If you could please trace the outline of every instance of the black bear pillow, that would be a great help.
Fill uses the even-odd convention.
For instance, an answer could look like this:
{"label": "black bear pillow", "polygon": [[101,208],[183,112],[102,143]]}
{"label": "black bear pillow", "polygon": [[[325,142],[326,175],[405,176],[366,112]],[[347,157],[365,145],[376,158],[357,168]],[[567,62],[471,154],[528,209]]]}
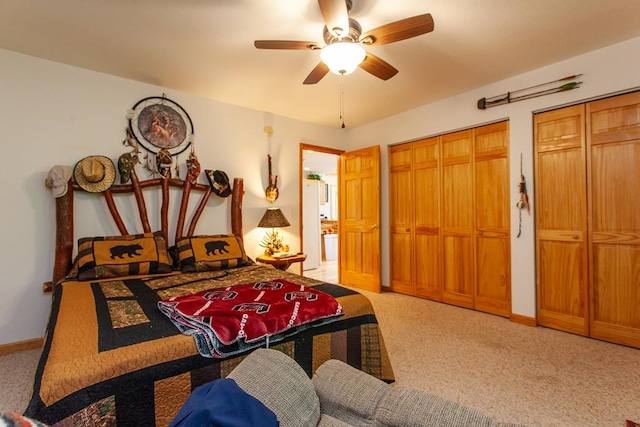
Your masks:
{"label": "black bear pillow", "polygon": [[178,255],[182,272],[194,272],[218,270],[252,264],[245,252],[241,241],[234,235],[201,235],[203,236],[183,237],[176,239],[176,246],[178,251]]}
{"label": "black bear pillow", "polygon": [[155,232],[135,235],[81,238],[78,242],[78,253],[76,260],[79,280],[88,280],[138,275],[166,273],[171,272],[171,263],[167,249],[166,240],[162,232]]}

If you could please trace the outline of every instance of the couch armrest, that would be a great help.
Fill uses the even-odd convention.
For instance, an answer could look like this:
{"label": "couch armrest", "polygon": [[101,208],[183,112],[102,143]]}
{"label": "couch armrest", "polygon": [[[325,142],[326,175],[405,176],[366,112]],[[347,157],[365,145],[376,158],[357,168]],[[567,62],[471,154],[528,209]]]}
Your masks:
{"label": "couch armrest", "polygon": [[317,427],[353,427],[353,426],[337,419],[330,416],[326,414],[321,414],[320,422],[319,423]]}
{"label": "couch armrest", "polygon": [[311,381],[303,369],[291,358],[280,351],[269,349],[257,349],[244,359],[227,377],[232,379],[247,393],[259,400],[273,412],[275,413],[282,427],[292,426],[301,427],[315,427],[320,419],[320,405]]}
{"label": "couch armrest", "polygon": [[376,417],[377,425],[386,426],[393,426],[438,427],[498,427],[499,424],[483,413],[478,410],[447,399],[418,390],[396,385],[392,386],[380,403]]}
{"label": "couch armrest", "polygon": [[356,425],[372,425],[378,405],[390,386],[378,379],[354,368],[346,363],[336,360],[328,360],[317,369],[313,377],[313,383],[320,402],[321,412],[349,424]]}

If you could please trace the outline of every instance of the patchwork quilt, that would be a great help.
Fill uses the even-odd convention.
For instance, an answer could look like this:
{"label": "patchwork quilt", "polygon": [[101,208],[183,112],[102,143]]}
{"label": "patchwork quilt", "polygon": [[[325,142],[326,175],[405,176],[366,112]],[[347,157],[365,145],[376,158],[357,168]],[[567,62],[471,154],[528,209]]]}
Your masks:
{"label": "patchwork quilt", "polygon": [[49,424],[61,426],[90,425],[127,425],[164,426],[169,424],[193,390],[200,385],[225,376],[253,349],[243,349],[236,354],[218,358],[203,357],[199,352],[194,338],[183,334],[158,307],[159,302],[238,285],[265,282],[289,283],[296,287],[319,291],[335,299],[344,314],[333,321],[306,328],[286,337],[270,347],[284,352],[296,360],[310,376],[320,364],[331,358],[341,360],[388,383],[394,380],[391,364],[371,304],[363,295],[341,286],[324,283],[264,266],[252,265],[216,271],[140,276],[82,282],[69,280],[56,286],[43,352],[36,374],[33,393],[25,415]]}

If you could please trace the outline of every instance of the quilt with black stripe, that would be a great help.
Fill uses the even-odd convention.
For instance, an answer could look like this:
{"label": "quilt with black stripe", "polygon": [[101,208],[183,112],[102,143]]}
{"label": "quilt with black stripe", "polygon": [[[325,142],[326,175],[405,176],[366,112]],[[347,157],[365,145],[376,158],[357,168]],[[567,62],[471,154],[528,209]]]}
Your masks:
{"label": "quilt with black stripe", "polygon": [[394,380],[390,362],[372,306],[366,297],[352,290],[263,266],[252,265],[228,270],[147,277],[132,277],[91,282],[69,281],[56,285],[43,353],[36,373],[33,394],[25,415],[52,425],[168,425],[194,388],[212,380],[225,377],[251,350],[219,360],[201,356],[192,337],[183,335],[157,307],[158,301],[236,285],[283,279],[289,282],[314,288],[336,298],[346,315],[335,321],[303,330],[270,347],[284,352],[296,360],[310,377],[320,364],[329,359],[338,359],[387,382]]}

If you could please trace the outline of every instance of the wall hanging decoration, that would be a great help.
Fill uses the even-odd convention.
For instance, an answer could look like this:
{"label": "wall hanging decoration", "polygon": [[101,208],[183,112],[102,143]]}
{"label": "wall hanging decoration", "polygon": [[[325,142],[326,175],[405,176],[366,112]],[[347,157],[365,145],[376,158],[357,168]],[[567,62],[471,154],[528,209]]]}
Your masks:
{"label": "wall hanging decoration", "polygon": [[171,158],[182,153],[192,144],[194,137],[193,124],[189,115],[178,103],[169,99],[164,94],[160,97],[154,96],[145,98],[137,102],[128,113],[129,125],[128,132],[138,145],[147,151],[148,155],[144,157],[146,168],[166,178],[171,177],[170,165],[175,164]]}
{"label": "wall hanging decoration", "polygon": [[159,174],[162,178],[171,178],[171,167],[173,162],[171,154],[167,149],[161,149],[156,155],[156,167],[155,172]]}
{"label": "wall hanging decoration", "polygon": [[[540,84],[488,98],[483,98],[477,101],[477,108],[483,110],[487,108],[537,97],[578,88],[582,82],[570,81],[579,78],[583,74],[578,74]],[[555,86],[542,89],[543,87],[556,85]],[[563,83],[559,85],[554,84]]]}
{"label": "wall hanging decoration", "polygon": [[225,171],[217,170],[205,170],[205,174],[212,188],[212,190],[217,196],[225,198],[232,194],[232,190],[231,185],[228,176]]}
{"label": "wall hanging decoration", "polygon": [[126,184],[131,178],[131,172],[134,166],[137,162],[137,155],[131,152],[127,152],[119,156],[117,165],[120,176],[120,184]]}
{"label": "wall hanging decoration", "polygon": [[191,184],[195,184],[199,175],[201,171],[201,167],[196,155],[193,149],[193,144],[192,149],[186,162],[187,169],[186,178]]}
{"label": "wall hanging decoration", "polygon": [[522,210],[526,209],[528,214],[530,215],[530,208],[528,196],[526,187],[526,183],[525,178],[522,171],[522,152],[520,158],[520,183],[518,184],[518,188],[520,195],[520,200],[516,203],[519,213],[519,228],[517,236],[518,239],[521,235],[522,229]]}
{"label": "wall hanging decoration", "polygon": [[137,163],[139,163],[139,156],[140,150],[130,130],[127,127],[126,134],[127,135],[123,143],[123,145],[131,147],[132,150],[119,156],[117,165],[120,176],[120,184],[126,184],[131,178],[131,172]]}
{"label": "wall hanging decoration", "polygon": [[279,191],[277,187],[277,182],[278,176],[272,174],[272,160],[270,155],[268,155],[268,166],[269,180],[269,184],[265,191],[266,198],[269,202],[273,202],[277,199],[279,195]]}

